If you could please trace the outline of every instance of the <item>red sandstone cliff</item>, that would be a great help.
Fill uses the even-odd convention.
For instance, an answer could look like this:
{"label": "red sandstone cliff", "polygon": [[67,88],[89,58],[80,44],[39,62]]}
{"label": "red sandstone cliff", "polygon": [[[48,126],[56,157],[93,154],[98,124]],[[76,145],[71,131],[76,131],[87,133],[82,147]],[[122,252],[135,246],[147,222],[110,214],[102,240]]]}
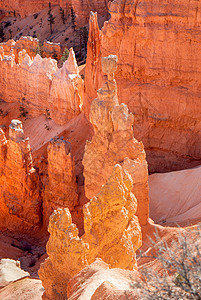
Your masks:
{"label": "red sandstone cliff", "polygon": [[70,14],[71,8],[74,10],[76,17],[76,21],[79,25],[86,24],[89,18],[90,11],[97,11],[99,14],[104,16],[108,14],[108,6],[109,0],[92,0],[94,1],[82,0],[71,1],[63,0],[35,0],[30,2],[29,0],[10,0],[8,1],[0,0],[0,9],[13,12],[19,13],[22,18],[30,14],[40,11],[48,6],[51,1],[51,5],[58,5],[64,9],[65,13]]}
{"label": "red sandstone cliff", "polygon": [[[199,41],[200,15],[200,3],[187,1],[167,2],[139,1],[135,2],[131,1],[116,0],[111,3],[110,8],[111,19],[105,23],[101,33],[101,47],[99,43],[99,32],[94,38],[92,44],[99,45],[102,57],[111,53],[118,56],[118,68],[115,76],[117,81],[119,101],[126,103],[135,117],[134,133],[136,138],[143,141],[147,154],[149,164],[151,172],[189,167],[189,160],[200,160],[200,130],[201,126],[200,117],[201,113],[200,106],[200,66],[199,60],[201,49]],[[99,69],[97,59],[96,64],[93,68],[93,73],[97,73]],[[89,52],[93,51],[94,57],[97,57],[94,48],[89,43]],[[93,60],[86,67],[86,74],[93,64]],[[98,77],[94,84],[97,87],[101,81]]]}

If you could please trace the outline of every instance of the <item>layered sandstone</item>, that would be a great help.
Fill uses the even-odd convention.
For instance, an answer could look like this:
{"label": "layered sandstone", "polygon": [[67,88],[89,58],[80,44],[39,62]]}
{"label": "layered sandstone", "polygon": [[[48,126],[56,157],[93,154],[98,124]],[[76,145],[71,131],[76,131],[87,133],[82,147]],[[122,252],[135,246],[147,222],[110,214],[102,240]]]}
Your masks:
{"label": "layered sandstone", "polygon": [[96,11],[102,16],[107,16],[108,6],[109,0],[92,0],[94,1],[82,0],[71,1],[63,0],[37,0],[33,1],[25,0],[12,0],[8,1],[0,0],[0,9],[17,13],[23,18],[28,15],[42,10],[43,9],[48,7],[50,2],[52,6],[54,5],[58,5],[63,8],[66,14],[70,14],[72,8],[74,11],[76,16],[76,20],[79,25],[85,25],[89,18],[90,11]]}
{"label": "layered sandstone", "polygon": [[23,50],[27,51],[26,52],[30,57],[32,59],[37,55],[35,54],[40,53],[43,58],[48,58],[50,57],[55,59],[60,60],[62,55],[62,50],[60,44],[61,43],[53,43],[45,40],[43,44],[37,39],[39,38],[34,38],[30,36],[21,36],[19,40],[15,41],[11,39],[6,42],[2,43],[0,43],[0,46],[2,46],[4,50],[4,55],[10,55],[13,53],[15,56],[15,62],[19,64],[19,59],[18,57],[19,53]]}
{"label": "layered sandstone", "polygon": [[137,214],[141,224],[146,224],[148,219],[149,211],[148,184],[148,173],[145,152],[142,142],[138,142],[133,136],[133,125],[134,119],[132,113],[129,113],[126,104],[118,104],[117,89],[116,82],[114,78],[114,74],[117,64],[117,57],[111,55],[102,59],[102,67],[104,72],[108,74],[108,79],[101,89],[98,90],[98,98],[92,102],[89,117],[94,129],[94,135],[91,142],[86,143],[83,161],[85,182],[85,192],[87,197],[91,198],[97,194],[101,188],[107,181],[112,172],[113,167],[116,163],[120,163],[132,175],[133,181],[133,192],[137,198],[138,202],[138,210]]}
{"label": "layered sandstone", "polygon": [[[16,14],[18,13],[23,18],[26,16],[35,12],[37,12],[47,7],[48,7],[50,1],[48,0],[35,0],[30,2],[29,0],[10,0],[8,1],[0,0],[0,9],[6,10],[8,12],[14,12],[14,10]],[[59,5],[60,0],[51,0],[51,4],[54,5]]]}
{"label": "layered sandstone", "polygon": [[25,118],[38,116],[44,114],[48,117],[52,118],[57,123],[62,125],[80,113],[83,100],[83,82],[80,76],[73,49],[71,49],[68,60],[65,63],[61,69],[58,69],[56,60],[49,58],[42,58],[37,54],[33,60],[26,54],[24,50],[18,53],[18,57],[19,65],[15,61],[15,55],[9,56],[3,55],[2,51],[0,63],[0,98],[7,102],[20,103],[20,110],[16,117]]}
{"label": "layered sandstone", "polygon": [[90,12],[89,26],[89,30],[87,46],[87,51],[86,68],[84,86],[85,84],[84,106],[84,110],[87,117],[89,115],[90,107],[91,102],[96,98],[98,89],[101,85],[102,80],[101,75],[102,68],[101,67],[101,32],[99,29],[97,17],[97,13]]}
{"label": "layered sandstone", "polygon": [[72,222],[69,209],[59,209],[52,214],[49,226],[50,238],[47,244],[47,252],[49,257],[41,267],[39,274],[45,289],[45,297],[48,299],[65,299],[67,290],[67,282],[72,278],[88,264],[93,262],[98,257],[102,259],[112,267],[118,267],[132,270],[136,268],[135,252],[141,245],[141,230],[138,219],[135,215],[137,208],[137,201],[132,192],[132,177],[119,165],[115,165],[112,174],[105,185],[96,196],[91,199],[89,203],[84,206],[84,228],[85,232],[83,236],[79,239],[77,227]]}
{"label": "layered sandstone", "polygon": [[60,44],[61,43],[53,43],[48,41],[44,41],[44,42],[42,46],[42,50],[41,50],[43,58],[44,57],[51,57],[55,59],[60,60],[62,55],[62,50]]}
{"label": "layered sandstone", "polygon": [[63,208],[67,207],[71,212],[78,203],[77,185],[74,170],[74,162],[72,158],[71,151],[71,147],[70,143],[62,139],[55,138],[50,141],[47,149],[48,155],[48,182],[45,188],[43,199],[43,221],[47,226],[49,222],[49,217],[55,209],[59,208]]}
{"label": "layered sandstone", "polygon": [[[165,171],[182,168],[189,165],[189,161],[200,159],[200,148],[199,144],[201,123],[200,118],[201,113],[200,106],[200,84],[199,80],[201,71],[199,60],[201,50],[198,35],[200,25],[200,3],[184,1],[170,1],[166,2],[144,1],[136,2],[130,1],[116,0],[111,2],[110,9],[111,19],[105,23],[101,33],[101,52],[102,56],[111,54],[118,55],[118,65],[116,75],[118,90],[119,101],[127,104],[129,108],[135,115],[135,123],[134,132],[137,139],[143,141],[147,153],[150,171]],[[101,80],[97,78],[96,87]]]}
{"label": "layered sandstone", "polygon": [[65,123],[80,113],[82,108],[84,88],[83,81],[81,78],[73,49],[71,47],[68,59],[64,64],[62,68],[57,70],[53,75],[51,87],[50,92],[50,98],[48,106],[51,116],[57,123],[61,125]]}
{"label": "layered sandstone", "polygon": [[33,166],[31,151],[29,143],[29,139],[25,139],[21,122],[14,119],[9,127],[9,138],[7,141],[2,131],[1,132],[1,143],[0,150],[1,154],[0,163],[0,199],[1,205],[0,224],[1,228],[7,227],[11,228],[16,226],[16,222],[20,224],[22,228],[29,228],[34,227],[36,228],[41,225],[42,212],[41,208],[40,185],[39,177]]}

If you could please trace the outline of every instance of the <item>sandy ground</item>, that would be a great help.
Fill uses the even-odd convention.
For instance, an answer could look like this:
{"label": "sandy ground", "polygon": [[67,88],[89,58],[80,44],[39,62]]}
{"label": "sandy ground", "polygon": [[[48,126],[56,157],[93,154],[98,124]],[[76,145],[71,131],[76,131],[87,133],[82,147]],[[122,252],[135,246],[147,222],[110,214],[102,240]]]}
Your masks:
{"label": "sandy ground", "polygon": [[185,222],[190,224],[190,222],[196,219],[201,219],[201,166],[195,168],[186,170],[172,172],[160,174],[154,174],[149,177],[150,199],[150,216],[155,222],[160,224],[175,223]]}

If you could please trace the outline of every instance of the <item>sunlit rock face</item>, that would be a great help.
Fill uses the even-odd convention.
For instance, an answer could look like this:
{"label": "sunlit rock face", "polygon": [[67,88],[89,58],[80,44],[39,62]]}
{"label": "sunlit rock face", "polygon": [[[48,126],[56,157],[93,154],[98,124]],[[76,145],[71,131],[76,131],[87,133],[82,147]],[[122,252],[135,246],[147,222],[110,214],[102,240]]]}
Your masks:
{"label": "sunlit rock face", "polygon": [[17,63],[21,63],[19,56],[19,52],[24,51],[25,49],[26,52],[30,57],[32,59],[35,57],[38,52],[41,52],[42,57],[45,58],[53,57],[57,59],[57,60],[61,59],[62,53],[61,47],[60,43],[56,43],[50,42],[45,40],[42,47],[38,38],[34,38],[30,36],[21,36],[19,40],[15,41],[12,39],[9,40],[0,44],[1,48],[2,46],[4,50],[4,55],[10,55],[12,52],[15,56],[15,62]]}
{"label": "sunlit rock face", "polygon": [[[41,56],[37,54],[32,60],[25,50],[26,49],[11,55],[5,55],[5,51],[1,47],[0,54],[0,97],[7,102],[19,103],[21,111],[19,115],[23,117],[35,117],[43,114],[54,120],[58,124],[63,125],[76,116],[82,111],[84,86],[78,68],[73,49],[71,47],[68,59],[64,64],[62,68],[58,69],[56,60],[49,58],[41,58]],[[16,64],[16,54],[18,58]]]}
{"label": "sunlit rock face", "polygon": [[137,214],[141,224],[146,224],[148,219],[149,211],[148,184],[148,174],[146,158],[144,148],[142,142],[138,142],[133,136],[133,123],[134,121],[133,114],[128,112],[128,107],[123,103],[119,105],[117,94],[117,86],[114,77],[114,73],[117,67],[117,56],[111,55],[102,59],[102,68],[104,73],[107,73],[108,79],[101,89],[98,90],[98,97],[91,104],[89,117],[94,129],[94,135],[91,141],[86,143],[83,161],[85,182],[85,191],[86,195],[89,199],[96,195],[100,190],[102,185],[106,183],[113,170],[113,167],[117,162],[124,166],[126,170],[130,173],[133,179],[133,192],[137,198],[138,202],[138,207]]}
{"label": "sunlit rock face", "polygon": [[87,51],[86,68],[84,86],[85,84],[84,105],[84,111],[86,116],[88,117],[90,110],[90,106],[92,101],[96,98],[97,94],[97,90],[100,88],[102,80],[101,53],[100,49],[101,45],[101,32],[99,29],[97,17],[97,13],[90,12],[89,26],[89,30],[87,47]]}
{"label": "sunlit rock face", "polygon": [[44,299],[66,299],[68,281],[72,278],[87,265],[94,262],[96,258],[100,258],[110,265],[111,268],[117,267],[132,270],[137,269],[135,252],[141,245],[141,230],[138,219],[135,215],[137,207],[137,201],[132,192],[132,177],[119,165],[115,165],[112,174],[105,185],[101,188],[100,192],[87,203],[84,208],[84,227],[85,233],[80,239],[78,236],[78,229],[73,223],[68,208],[55,210],[51,216],[49,226],[50,238],[47,244],[47,252],[49,257],[41,267],[39,271],[39,275],[45,289]]}
{"label": "sunlit rock face", "polygon": [[35,229],[41,226],[42,214],[39,177],[33,166],[31,151],[28,138],[25,138],[21,122],[13,119],[9,127],[9,137],[7,141],[2,130],[0,132],[0,201],[1,205],[0,222],[0,227],[3,229],[7,227],[11,230],[17,230],[16,228],[24,230],[28,230],[33,227]]}
{"label": "sunlit rock face", "polygon": [[[201,65],[199,61],[201,50],[198,36],[200,20],[200,15],[196,12],[201,9],[200,3],[184,1],[140,1],[136,2],[119,0],[115,0],[111,2],[109,10],[112,18],[105,24],[101,31],[100,57],[113,54],[118,56],[117,70],[115,76],[117,81],[119,102],[127,104],[130,111],[134,113],[135,119],[134,133],[136,138],[142,141],[146,150],[150,171],[167,171],[181,169],[191,166],[200,158],[200,130],[201,126],[200,117],[201,113],[200,102],[200,81]],[[101,78],[97,78],[94,86],[101,88]],[[99,68],[99,61],[94,66],[92,58],[91,63],[94,67],[94,74]],[[96,49],[93,56],[96,57]]]}
{"label": "sunlit rock face", "polygon": [[48,256],[49,256],[44,263],[40,265],[39,275],[43,285],[45,292],[42,299],[66,299],[67,291],[67,284],[70,278],[74,276],[81,270],[82,270],[87,263],[87,259],[86,255],[88,250],[88,245],[83,242],[83,240],[78,237],[78,230],[75,224],[72,223],[72,219],[69,211],[66,207],[65,209],[58,209],[51,215],[48,230],[50,234],[50,237],[46,247]]}
{"label": "sunlit rock face", "polygon": [[57,123],[62,125],[80,113],[82,108],[84,87],[83,82],[80,75],[79,76],[79,71],[75,57],[73,49],[71,47],[68,59],[64,64],[62,68],[57,70],[57,72],[53,74],[52,83],[50,93],[50,101],[49,106],[51,116]]}

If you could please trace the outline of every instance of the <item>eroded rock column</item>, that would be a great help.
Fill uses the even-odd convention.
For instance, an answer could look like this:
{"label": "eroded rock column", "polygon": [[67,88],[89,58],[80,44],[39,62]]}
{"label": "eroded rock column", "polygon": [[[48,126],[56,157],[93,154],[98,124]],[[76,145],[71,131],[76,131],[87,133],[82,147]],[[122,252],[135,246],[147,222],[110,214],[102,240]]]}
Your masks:
{"label": "eroded rock column", "polygon": [[80,239],[78,236],[78,229],[72,222],[71,216],[68,209],[58,209],[51,215],[49,226],[50,238],[47,244],[47,252],[49,257],[41,267],[39,271],[39,275],[45,289],[44,299],[66,299],[68,281],[72,278],[88,264],[93,263],[96,258],[101,258],[113,268],[116,267],[132,270],[137,268],[136,264],[135,253],[137,249],[141,246],[141,230],[138,219],[135,215],[137,207],[137,201],[132,192],[132,177],[118,164],[114,166],[112,174],[105,185],[101,189],[97,196],[92,198],[89,203],[84,206],[84,225],[85,233]]}
{"label": "eroded rock column", "polygon": [[55,209],[59,208],[63,208],[67,207],[71,212],[74,208],[78,202],[77,186],[74,171],[74,163],[71,154],[71,146],[69,142],[59,138],[55,138],[50,141],[48,148],[48,182],[45,188],[44,195],[43,208],[44,224],[47,226],[49,222],[49,217]]}
{"label": "eroded rock column", "polygon": [[131,175],[133,179],[133,192],[137,198],[138,202],[138,208],[137,213],[141,225],[145,225],[148,219],[149,213],[148,180],[148,171],[145,152],[143,144],[135,139],[133,135],[133,128],[134,118],[132,113],[129,113],[127,106],[123,103],[119,105],[117,94],[117,86],[114,77],[114,73],[117,67],[117,56],[111,55],[102,59],[102,66],[103,72],[107,74],[108,79],[101,89],[98,90],[98,97],[92,102],[89,117],[94,129],[94,136],[91,142],[87,142],[85,148],[85,152],[83,160],[85,183],[85,191],[86,195],[89,199],[96,195],[107,181],[112,172],[114,165],[117,163],[121,164]]}
{"label": "eroded rock column", "polygon": [[1,140],[0,153],[1,157],[0,161],[1,165],[0,167],[1,171],[0,182],[0,200],[2,204],[1,218],[6,222],[1,224],[1,228],[8,224],[9,228],[15,227],[14,222],[12,225],[12,216],[23,227],[28,229],[32,227],[36,228],[41,225],[41,215],[42,209],[41,204],[39,176],[33,166],[31,151],[28,138],[25,138],[21,122],[13,119],[9,127],[9,138],[7,142],[1,130]]}

